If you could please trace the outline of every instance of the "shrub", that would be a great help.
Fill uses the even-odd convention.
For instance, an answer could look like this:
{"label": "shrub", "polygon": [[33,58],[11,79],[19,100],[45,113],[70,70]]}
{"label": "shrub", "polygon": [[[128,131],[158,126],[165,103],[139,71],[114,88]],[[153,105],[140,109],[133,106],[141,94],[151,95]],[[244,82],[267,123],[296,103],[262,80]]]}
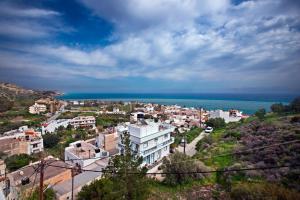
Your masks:
{"label": "shrub", "polygon": [[250,200],[277,199],[287,200],[292,199],[300,199],[300,195],[297,191],[293,190],[287,189],[281,186],[273,184],[255,184],[251,183],[253,184],[239,184],[234,186],[230,194],[232,200]]}
{"label": "shrub", "polygon": [[205,136],[204,138],[198,141],[196,145],[196,149],[197,151],[201,151],[213,143],[213,141],[211,137],[212,136]]}
{"label": "shrub", "polygon": [[212,118],[206,121],[206,123],[207,126],[210,126],[216,129],[225,127],[226,125],[225,120],[222,118]]}
{"label": "shrub", "polygon": [[5,162],[7,167],[10,171],[14,171],[27,165],[28,165],[33,159],[34,158],[26,154],[20,154],[18,155],[14,155],[9,157],[5,159]]}
{"label": "shrub", "polygon": [[56,134],[52,134],[48,133],[44,135],[43,136],[43,140],[45,149],[46,148],[51,148],[57,145],[60,139],[58,135]]}
{"label": "shrub", "polygon": [[281,113],[285,112],[285,106],[281,103],[277,103],[272,105],[271,104],[271,108],[272,112],[277,113]]}
{"label": "shrub", "polygon": [[195,174],[186,174],[183,172],[194,171],[207,171],[209,170],[202,162],[193,160],[188,156],[182,153],[177,152],[173,154],[168,158],[164,158],[162,166],[163,172],[164,172],[168,173],[166,174],[165,183],[169,185],[183,184],[196,179],[201,179],[209,175],[210,174],[200,174],[202,173]]}
{"label": "shrub", "polygon": [[261,110],[260,108],[257,112],[256,110],[255,116],[259,118],[260,120],[264,119],[266,112],[266,111],[263,107]]}

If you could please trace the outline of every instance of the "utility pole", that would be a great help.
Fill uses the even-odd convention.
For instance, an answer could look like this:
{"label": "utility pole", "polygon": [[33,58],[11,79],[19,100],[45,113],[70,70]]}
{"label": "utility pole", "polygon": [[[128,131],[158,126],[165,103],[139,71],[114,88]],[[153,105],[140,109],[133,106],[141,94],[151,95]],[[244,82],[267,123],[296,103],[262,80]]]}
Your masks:
{"label": "utility pole", "polygon": [[186,150],[185,152],[186,146],[186,133],[184,133],[184,154],[186,154]]}
{"label": "utility pole", "polygon": [[44,173],[44,160],[42,157],[40,164],[40,178],[39,193],[39,200],[43,200],[43,189]]}
{"label": "utility pole", "polygon": [[200,128],[202,128],[202,108],[200,106]]}
{"label": "utility pole", "polygon": [[73,191],[74,193],[74,177],[75,173],[74,172],[74,168],[71,169],[72,182],[71,195],[71,200],[73,200],[73,195],[74,197]]}

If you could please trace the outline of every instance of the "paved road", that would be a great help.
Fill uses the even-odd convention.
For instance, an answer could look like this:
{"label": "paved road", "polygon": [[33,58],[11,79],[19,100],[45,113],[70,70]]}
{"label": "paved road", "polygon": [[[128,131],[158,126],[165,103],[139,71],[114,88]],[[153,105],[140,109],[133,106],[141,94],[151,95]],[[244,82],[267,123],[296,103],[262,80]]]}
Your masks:
{"label": "paved road", "polygon": [[[196,150],[195,148],[198,141],[202,139],[206,134],[203,130],[191,143],[187,144],[186,145],[186,154],[190,156],[191,156],[195,155],[197,151]],[[177,149],[178,151],[183,153],[184,151],[184,150],[183,146],[179,145]]]}

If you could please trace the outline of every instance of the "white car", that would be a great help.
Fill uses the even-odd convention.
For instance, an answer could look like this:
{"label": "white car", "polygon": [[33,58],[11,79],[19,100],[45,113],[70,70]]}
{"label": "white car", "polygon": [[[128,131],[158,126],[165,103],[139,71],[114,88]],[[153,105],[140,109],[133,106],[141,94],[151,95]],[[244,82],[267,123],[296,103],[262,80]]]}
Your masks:
{"label": "white car", "polygon": [[212,133],[213,129],[213,128],[208,126],[207,128],[206,126],[205,133]]}

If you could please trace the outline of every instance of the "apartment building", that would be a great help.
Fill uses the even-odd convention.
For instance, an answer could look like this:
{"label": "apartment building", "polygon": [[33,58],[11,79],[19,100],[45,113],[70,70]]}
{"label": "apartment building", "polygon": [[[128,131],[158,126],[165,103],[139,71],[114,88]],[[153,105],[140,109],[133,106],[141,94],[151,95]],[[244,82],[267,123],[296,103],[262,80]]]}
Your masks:
{"label": "apartment building", "polygon": [[[171,125],[159,122],[156,122],[152,120],[140,120],[134,124],[130,124],[128,127],[128,132],[130,136],[131,146],[133,152],[137,153],[137,155],[143,157],[143,161],[142,165],[150,165],[158,161],[169,154],[170,144],[174,143],[174,138],[169,135],[173,132],[175,128]],[[120,153],[123,153],[124,149],[121,139],[124,133],[120,133],[118,145]]]}
{"label": "apartment building", "polygon": [[36,132],[33,130],[27,130],[23,132],[18,134],[14,137],[9,136],[5,136],[0,138],[0,151],[5,153],[5,154],[9,156],[17,154],[27,154],[29,155],[43,151],[43,139],[40,132]]}
{"label": "apartment building", "polygon": [[43,104],[41,104],[35,103],[35,104],[29,107],[29,113],[34,114],[39,114],[47,111],[47,106]]}
{"label": "apartment building", "polygon": [[84,168],[92,164],[98,160],[109,156],[109,152],[99,148],[92,144],[82,140],[71,143],[68,148],[67,146],[65,149],[65,158],[66,162],[70,164],[79,166],[82,168]]}
{"label": "apartment building", "polygon": [[96,120],[94,116],[80,116],[73,118],[70,122],[70,123],[74,128],[83,127],[88,127],[95,128],[96,126]]}

